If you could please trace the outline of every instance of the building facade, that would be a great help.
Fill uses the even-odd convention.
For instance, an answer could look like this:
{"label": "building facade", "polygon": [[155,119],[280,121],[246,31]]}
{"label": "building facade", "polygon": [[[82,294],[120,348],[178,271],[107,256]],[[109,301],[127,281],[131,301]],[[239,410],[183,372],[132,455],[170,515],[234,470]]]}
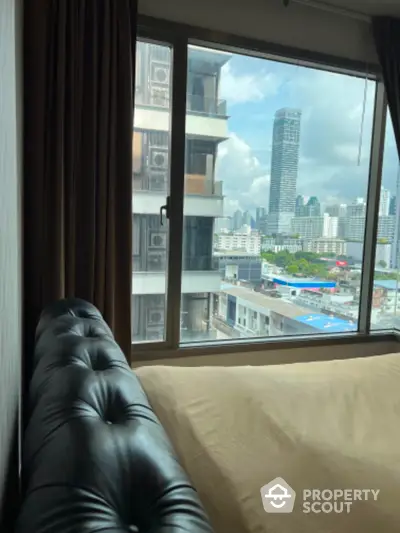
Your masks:
{"label": "building facade", "polygon": [[322,216],[298,217],[292,218],[291,225],[292,233],[297,234],[300,238],[307,239],[314,239],[322,237],[335,238],[338,236],[338,217],[331,217],[326,213]]}
{"label": "building facade", "polygon": [[[164,205],[170,189],[169,164],[171,85],[171,49],[166,46],[138,41],[136,63],[136,85],[133,145],[133,259],[132,298],[132,330],[134,342],[162,340],[165,336],[165,315],[167,280],[168,241],[170,237],[167,224],[160,220],[160,207]],[[217,264],[213,257],[213,235],[215,218],[223,216],[222,184],[214,179],[214,165],[218,144],[228,137],[226,106],[219,98],[219,81],[221,68],[230,58],[230,54],[191,46],[188,55],[187,126],[186,149],[185,198],[181,315],[182,331],[199,338],[209,334],[210,294],[220,288],[220,277]]]}
{"label": "building facade", "polygon": [[226,232],[218,234],[216,238],[215,250],[220,251],[240,251],[252,254],[259,255],[261,251],[261,237],[259,232],[250,230],[246,232]]}
{"label": "building facade", "polygon": [[299,158],[300,136],[301,111],[296,109],[284,108],[277,111],[275,115],[273,130],[269,207],[268,224],[268,234],[280,234],[290,233],[291,229],[291,219],[295,216],[296,190]]}
{"label": "building facade", "polygon": [[389,215],[391,195],[389,190],[388,190],[383,187],[381,187],[380,198],[379,215],[382,216],[387,216]]}
{"label": "building facade", "polygon": [[347,242],[341,239],[331,238],[319,238],[315,239],[304,240],[303,247],[304,251],[311,252],[319,254],[335,254],[336,256],[347,255]]}

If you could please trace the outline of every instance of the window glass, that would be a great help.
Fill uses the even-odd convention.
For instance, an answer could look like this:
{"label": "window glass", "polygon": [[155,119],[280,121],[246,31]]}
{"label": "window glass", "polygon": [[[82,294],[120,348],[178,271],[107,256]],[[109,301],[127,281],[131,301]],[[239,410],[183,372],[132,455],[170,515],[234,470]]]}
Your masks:
{"label": "window glass", "polygon": [[160,218],[160,208],[165,204],[170,188],[169,143],[170,137],[171,91],[171,50],[168,45],[138,41],[136,54],[135,105],[133,139],[132,143],[133,155],[133,173],[132,177],[133,189],[133,225],[132,332],[133,342],[155,342],[165,340],[166,291],[167,287],[167,266],[169,231],[168,220],[164,217]]}
{"label": "window glass", "polygon": [[181,298],[181,342],[186,343],[229,339],[346,332],[357,331],[373,112],[376,83],[361,78],[191,45],[188,51],[188,65],[182,291]]}
{"label": "window glass", "polygon": [[399,280],[400,258],[400,210],[396,199],[400,197],[399,160],[390,113],[388,114],[385,139],[382,178],[382,187],[380,193],[378,230],[375,257],[375,265],[373,295],[371,306],[371,329],[388,329],[399,328],[400,301],[399,296],[400,287]]}

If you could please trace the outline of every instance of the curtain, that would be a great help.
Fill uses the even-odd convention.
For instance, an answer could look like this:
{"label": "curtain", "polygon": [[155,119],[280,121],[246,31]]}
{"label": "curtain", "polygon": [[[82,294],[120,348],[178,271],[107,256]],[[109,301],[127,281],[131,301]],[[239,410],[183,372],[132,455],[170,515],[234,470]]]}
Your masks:
{"label": "curtain", "polygon": [[396,140],[399,156],[400,158],[400,20],[387,17],[377,17],[373,19],[373,31],[377,51],[382,70],[384,82]]}
{"label": "curtain", "polygon": [[97,306],[112,329],[116,339],[129,359],[131,347],[132,210],[132,151],[134,66],[136,35],[136,0],[31,0],[25,3],[24,40],[24,289],[25,348],[31,353],[36,325],[41,311],[45,305],[60,298],[73,296],[85,299]]}

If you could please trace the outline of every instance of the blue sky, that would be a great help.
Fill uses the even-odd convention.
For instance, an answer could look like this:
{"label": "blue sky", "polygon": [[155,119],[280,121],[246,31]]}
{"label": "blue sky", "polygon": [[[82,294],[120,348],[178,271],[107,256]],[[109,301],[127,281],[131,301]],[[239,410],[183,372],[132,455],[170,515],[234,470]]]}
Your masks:
{"label": "blue sky", "polygon": [[[225,209],[227,216],[237,208],[254,210],[257,205],[268,206],[270,164],[273,122],[275,111],[283,107],[295,107],[302,110],[299,171],[297,186],[299,194],[318,196],[323,203],[349,202],[358,195],[366,197],[375,85],[372,81],[367,81],[366,104],[362,141],[361,164],[357,165],[365,87],[365,79],[240,55],[233,55],[222,69],[220,91],[220,97],[227,100],[229,119],[228,123],[230,138],[219,146],[216,173],[216,178],[224,181]],[[384,186],[395,192],[398,159],[390,119],[387,130],[383,180]]]}

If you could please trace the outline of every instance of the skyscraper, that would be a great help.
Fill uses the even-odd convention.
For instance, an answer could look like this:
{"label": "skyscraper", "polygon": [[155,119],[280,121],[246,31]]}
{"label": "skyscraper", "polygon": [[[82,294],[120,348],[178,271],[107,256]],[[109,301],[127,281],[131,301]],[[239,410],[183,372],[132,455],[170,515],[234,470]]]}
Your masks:
{"label": "skyscraper", "polygon": [[232,218],[232,229],[235,231],[239,230],[242,227],[243,223],[243,212],[239,209],[235,211]]}
{"label": "skyscraper", "polygon": [[262,207],[257,207],[256,210],[256,229],[259,230],[264,226],[264,222],[266,215],[266,208]]}
{"label": "skyscraper", "polygon": [[390,191],[386,189],[383,187],[381,187],[380,198],[379,216],[387,216],[389,215],[390,203]]}
{"label": "skyscraper", "polygon": [[269,232],[273,234],[288,233],[291,231],[291,220],[295,215],[296,194],[299,154],[301,111],[296,109],[286,108],[276,111],[274,121],[273,132],[269,210]]}
{"label": "skyscraper", "polygon": [[394,195],[392,195],[390,199],[389,210],[389,215],[396,215],[396,196]]}

